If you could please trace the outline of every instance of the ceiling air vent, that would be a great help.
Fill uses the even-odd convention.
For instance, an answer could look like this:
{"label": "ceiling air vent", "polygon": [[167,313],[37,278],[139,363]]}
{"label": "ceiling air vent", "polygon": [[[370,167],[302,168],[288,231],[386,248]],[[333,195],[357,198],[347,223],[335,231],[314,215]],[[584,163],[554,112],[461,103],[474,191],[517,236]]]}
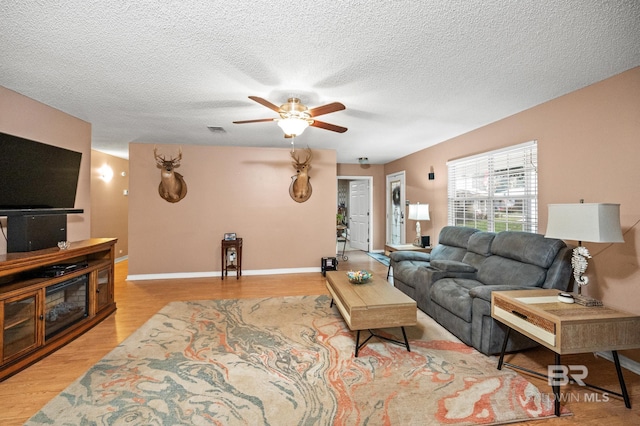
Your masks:
{"label": "ceiling air vent", "polygon": [[226,133],[226,131],[223,127],[217,126],[207,126],[208,129],[212,132],[217,134],[221,134]]}

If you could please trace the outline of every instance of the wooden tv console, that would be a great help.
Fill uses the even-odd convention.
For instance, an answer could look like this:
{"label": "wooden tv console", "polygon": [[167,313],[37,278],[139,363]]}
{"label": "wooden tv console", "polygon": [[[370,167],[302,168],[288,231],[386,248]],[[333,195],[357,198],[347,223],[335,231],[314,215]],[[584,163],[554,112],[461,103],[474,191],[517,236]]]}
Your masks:
{"label": "wooden tv console", "polygon": [[[61,250],[56,247],[35,251],[0,255],[0,381],[16,373],[75,339],[103,320],[116,310],[114,294],[114,267],[116,238],[95,238],[71,243],[70,248]],[[61,272],[61,265],[79,265],[78,269],[71,267]]]}

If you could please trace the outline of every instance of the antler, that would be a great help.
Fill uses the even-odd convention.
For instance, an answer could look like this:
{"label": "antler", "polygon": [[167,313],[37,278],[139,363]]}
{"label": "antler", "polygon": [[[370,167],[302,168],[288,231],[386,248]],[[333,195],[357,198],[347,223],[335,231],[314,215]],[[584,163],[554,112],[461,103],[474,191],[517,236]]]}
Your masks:
{"label": "antler", "polygon": [[162,156],[158,155],[157,151],[157,147],[154,147],[154,157],[159,165],[165,162],[166,161],[164,157],[165,156]]}
{"label": "antler", "polygon": [[291,151],[290,154],[292,158],[294,161],[292,163],[295,169],[296,168],[300,165],[299,159],[296,156],[294,151]]}
{"label": "antler", "polygon": [[291,156],[294,161],[293,165],[296,167],[307,165],[309,164],[312,158],[313,154],[311,149],[310,148],[306,148],[307,154],[305,159],[302,163],[295,155],[294,151],[289,152]]}
{"label": "antler", "polygon": [[307,156],[305,160],[304,164],[309,164],[313,156],[312,150],[308,147],[306,148],[307,154]]}
{"label": "antler", "polygon": [[170,163],[175,167],[179,167],[182,156],[182,147],[179,148],[179,153],[176,159],[172,158],[169,160],[165,160],[167,159],[163,156],[162,156],[157,153],[157,147],[154,147],[154,156],[157,162],[157,164],[162,166],[166,163]]}

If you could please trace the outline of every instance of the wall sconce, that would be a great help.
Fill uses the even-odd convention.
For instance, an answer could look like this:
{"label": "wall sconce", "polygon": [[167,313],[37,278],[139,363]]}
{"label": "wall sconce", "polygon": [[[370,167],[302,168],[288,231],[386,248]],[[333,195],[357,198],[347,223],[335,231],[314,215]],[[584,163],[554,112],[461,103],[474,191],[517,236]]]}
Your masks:
{"label": "wall sconce", "polygon": [[112,180],[114,173],[112,168],[106,164],[104,165],[98,169],[99,174],[101,179],[106,182],[110,182]]}
{"label": "wall sconce", "polygon": [[430,167],[430,172],[428,174],[428,178],[429,180],[433,180],[435,179],[435,175],[433,166]]}

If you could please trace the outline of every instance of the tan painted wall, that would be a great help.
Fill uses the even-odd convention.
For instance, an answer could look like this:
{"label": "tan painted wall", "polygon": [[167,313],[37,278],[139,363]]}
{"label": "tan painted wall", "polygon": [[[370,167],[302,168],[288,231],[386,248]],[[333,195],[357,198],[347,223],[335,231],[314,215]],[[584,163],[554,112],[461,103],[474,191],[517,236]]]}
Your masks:
{"label": "tan painted wall", "polygon": [[373,178],[372,198],[373,210],[372,214],[373,242],[373,251],[383,251],[386,239],[385,206],[385,200],[386,180],[383,165],[373,165],[347,164],[337,164],[337,176],[369,176]]}
{"label": "tan painted wall", "polygon": [[[68,215],[67,220],[68,225],[67,238],[71,241],[83,240],[90,237],[90,222],[91,212],[90,189],[91,143],[91,124],[1,86],[0,87],[0,132],[10,134],[48,144],[73,150],[82,153],[81,167],[76,197],[75,207],[84,209],[84,213]],[[0,253],[6,253],[6,241],[0,237]],[[2,226],[6,228],[6,218],[1,218]]]}
{"label": "tan painted wall", "polygon": [[[111,237],[119,239],[115,248],[116,258],[121,258],[128,255],[128,197],[122,192],[129,189],[129,164],[128,160],[106,154],[92,149],[91,172],[91,237]],[[104,165],[108,165],[113,171],[113,179],[106,183],[101,177],[100,168]],[[124,171],[125,176],[121,175]]]}
{"label": "tan painted wall", "polygon": [[[593,255],[587,273],[591,281],[585,289],[587,293],[613,307],[640,314],[640,198],[640,68],[635,68],[619,75],[556,99],[386,165],[385,174],[407,170],[407,199],[426,199],[430,203],[432,220],[423,224],[423,232],[436,237],[440,229],[447,224],[447,161],[531,140],[538,140],[539,172],[539,233],[545,234],[547,218],[547,203],[576,203],[582,198],[587,202],[621,203],[621,221],[625,244],[585,244]],[[428,182],[427,175],[430,166],[434,167],[436,180]]]}
{"label": "tan painted wall", "polygon": [[[130,148],[129,245],[129,275],[197,273],[221,271],[221,241],[225,232],[234,232],[243,239],[243,271],[256,271],[310,268],[319,269],[322,256],[335,256],[336,164],[336,153],[328,150],[315,150],[310,173],[313,190],[311,198],[305,203],[294,202],[289,195],[289,186],[294,173],[288,148],[277,149],[230,147],[183,146],[182,166],[176,170],[183,175],[188,187],[187,197],[177,203],[169,203],[159,196],[160,171],[154,163],[153,144],[131,143]],[[179,145],[156,145],[164,156],[176,156]]]}

